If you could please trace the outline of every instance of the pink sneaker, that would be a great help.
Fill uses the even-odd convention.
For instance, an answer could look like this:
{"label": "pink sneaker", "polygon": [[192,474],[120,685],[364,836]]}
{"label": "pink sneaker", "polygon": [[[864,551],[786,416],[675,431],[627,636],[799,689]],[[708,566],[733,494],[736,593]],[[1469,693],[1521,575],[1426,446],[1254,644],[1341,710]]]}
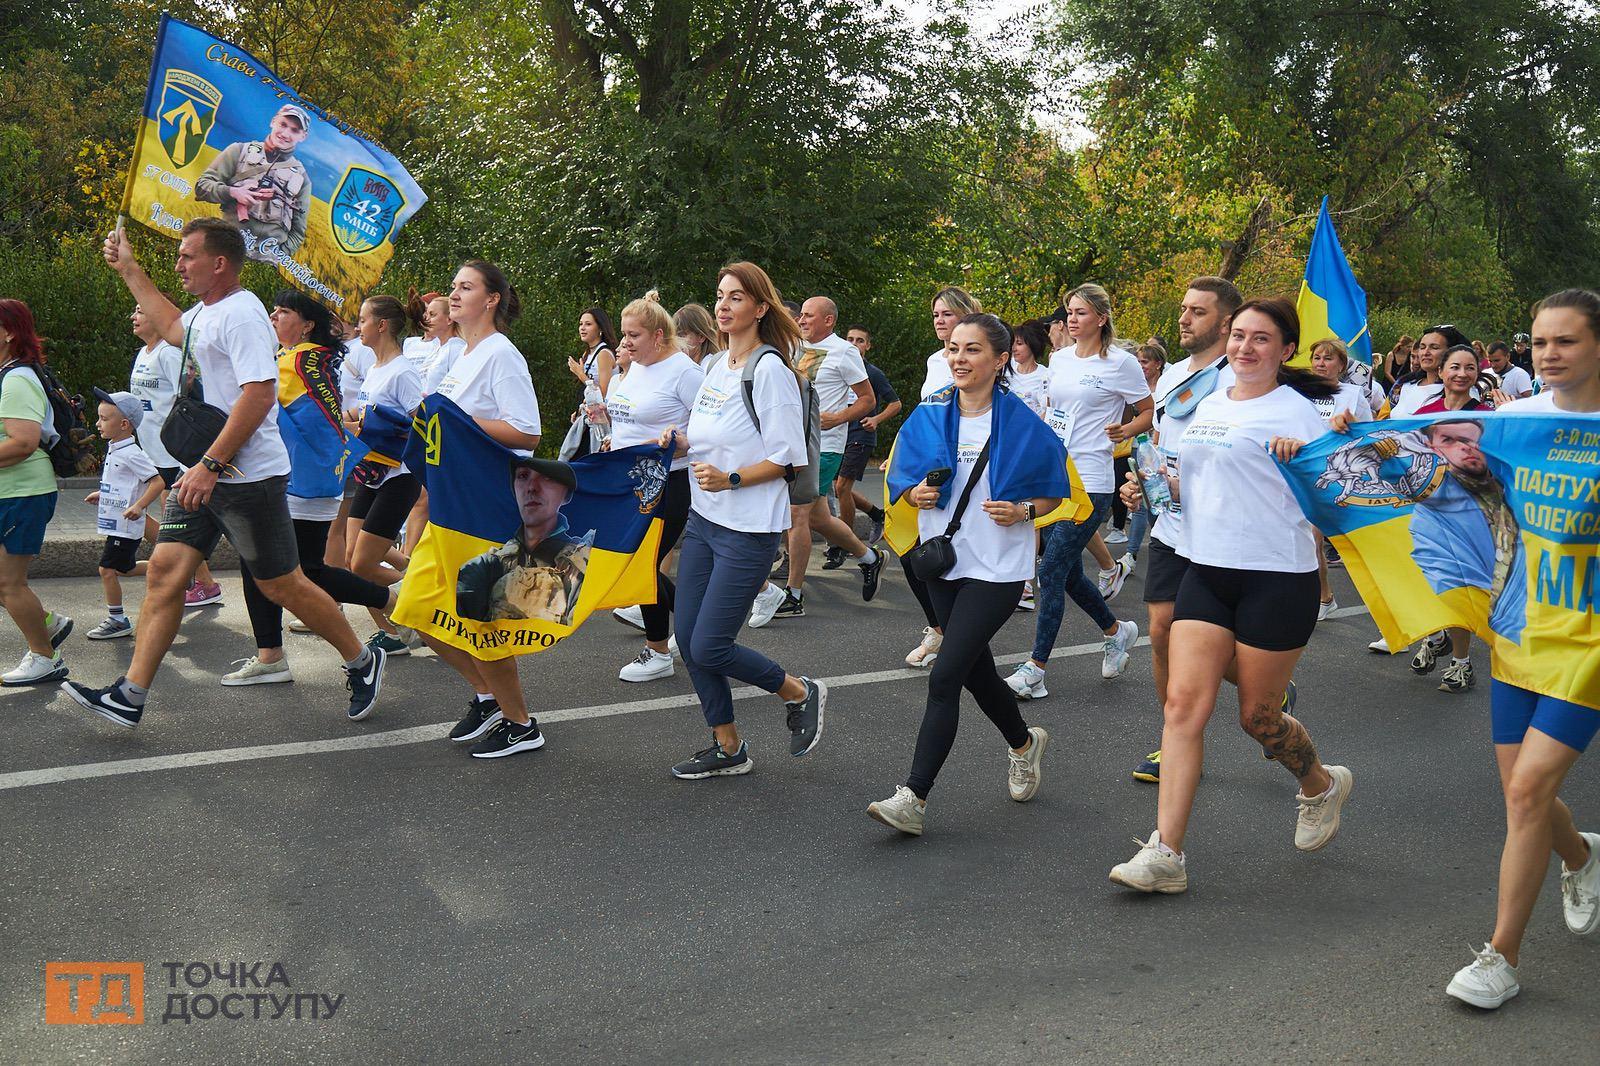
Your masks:
{"label": "pink sneaker", "polygon": [[191,608],[221,603],[223,596],[221,587],[219,583],[202,584],[195,580],[186,590],[184,596],[184,608]]}

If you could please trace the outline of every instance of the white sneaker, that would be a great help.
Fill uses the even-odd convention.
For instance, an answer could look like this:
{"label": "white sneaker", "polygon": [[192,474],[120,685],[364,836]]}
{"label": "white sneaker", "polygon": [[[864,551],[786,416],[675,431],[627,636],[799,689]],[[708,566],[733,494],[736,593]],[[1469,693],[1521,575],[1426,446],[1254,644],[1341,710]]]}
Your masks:
{"label": "white sneaker", "polygon": [[397,638],[408,648],[414,650],[426,648],[426,643],[420,635],[414,628],[406,627],[397,627]]}
{"label": "white sneaker", "polygon": [[310,626],[297,617],[293,617],[287,624],[285,628],[290,632],[301,634],[309,634],[315,632]]}
{"label": "white sneaker", "polygon": [[1374,653],[1381,654],[1391,654],[1391,650],[1385,638],[1381,637],[1367,644],[1368,650]]}
{"label": "white sneaker", "polygon": [[771,621],[779,607],[784,603],[786,594],[783,588],[773,585],[769,581],[758,594],[754,601],[748,623],[751,628],[762,628]]}
{"label": "white sneaker", "polygon": [[220,683],[224,686],[232,687],[262,684],[292,682],[293,678],[287,659],[281,659],[273,663],[262,663],[256,655],[246,659],[236,660],[234,664],[240,668],[222,676]]}
{"label": "white sneaker", "polygon": [[633,628],[643,631],[645,627],[641,607],[636,605],[627,607],[616,608],[612,612],[613,617],[618,621]]}
{"label": "white sneaker", "polygon": [[1126,544],[1128,539],[1126,534],[1123,530],[1113,527],[1102,534],[1102,539],[1105,544],[1109,546]]}
{"label": "white sneaker", "polygon": [[668,644],[669,654],[675,657],[681,658],[682,656],[675,634],[669,636]]}
{"label": "white sneaker", "polygon": [[1037,667],[1030,661],[1025,661],[1005,681],[1019,700],[1037,699],[1049,696],[1045,685],[1045,671]]}
{"label": "white sneaker", "polygon": [[937,657],[942,644],[942,633],[932,627],[924,627],[922,641],[904,658],[907,665],[916,668],[924,668],[930,666]]}
{"label": "white sneaker", "polygon": [[1580,833],[1590,849],[1589,859],[1580,869],[1570,872],[1563,862],[1561,869],[1561,887],[1564,915],[1568,929],[1579,935],[1588,935],[1600,927],[1600,834]]}
{"label": "white sneaker", "polygon": [[1137,558],[1130,552],[1125,552],[1118,562],[1124,566],[1130,575],[1135,571],[1137,564]]}
{"label": "white sneaker", "polygon": [[623,666],[619,672],[619,679],[626,682],[645,682],[672,677],[675,673],[672,655],[659,653],[647,647],[642,650],[637,658]]}
{"label": "white sneaker", "polygon": [[1109,602],[1117,596],[1133,568],[1126,563],[1127,556],[1115,562],[1110,570],[1098,571],[1097,588],[1103,600]]}
{"label": "white sneaker", "polygon": [[1036,603],[1035,594],[1031,582],[1025,582],[1023,590],[1020,596],[1016,610],[1032,611],[1036,609]]}
{"label": "white sneaker", "polygon": [[1475,952],[1475,961],[1457,972],[1446,987],[1447,994],[1471,1005],[1484,1009],[1495,1009],[1520,992],[1516,971],[1499,952],[1486,942],[1482,951]]}
{"label": "white sneaker", "polygon": [[1338,609],[1336,598],[1327,601],[1319,603],[1318,617],[1318,621],[1324,620],[1334,611]]}
{"label": "white sneaker", "polygon": [[61,656],[50,657],[36,654],[30,650],[23,657],[16,667],[0,676],[0,682],[7,686],[17,686],[37,684],[63,679],[68,676],[68,670]]}
{"label": "white sneaker", "polygon": [[868,815],[883,824],[908,835],[919,836],[923,834],[926,802],[918,799],[909,787],[903,785],[898,787],[893,795],[887,799],[873,802],[867,808]]}
{"label": "white sneaker", "polygon": [[1047,730],[1036,726],[1028,729],[1032,742],[1026,752],[1019,754],[1008,749],[1008,790],[1011,798],[1018,802],[1025,802],[1035,797],[1041,782],[1041,764],[1049,739]]}
{"label": "white sneaker", "polygon": [[1187,890],[1186,857],[1161,846],[1159,831],[1155,831],[1145,842],[1134,840],[1141,848],[1131,860],[1113,867],[1109,876],[1111,881],[1140,892],[1172,894],[1181,893]]}
{"label": "white sneaker", "polygon": [[1139,629],[1136,623],[1129,621],[1120,621],[1116,635],[1105,639],[1103,645],[1102,677],[1109,680],[1120,676],[1126,668],[1130,658],[1130,651],[1138,640]]}
{"label": "white sneaker", "polygon": [[1316,851],[1331,842],[1339,830],[1341,808],[1348,798],[1353,784],[1353,775],[1346,767],[1329,765],[1324,767],[1332,780],[1332,786],[1321,796],[1310,798],[1298,793],[1295,798],[1298,808],[1295,838],[1295,846],[1302,851]]}
{"label": "white sneaker", "polygon": [[50,642],[53,648],[59,648],[73,629],[74,621],[71,617],[58,613],[53,613],[47,627]]}

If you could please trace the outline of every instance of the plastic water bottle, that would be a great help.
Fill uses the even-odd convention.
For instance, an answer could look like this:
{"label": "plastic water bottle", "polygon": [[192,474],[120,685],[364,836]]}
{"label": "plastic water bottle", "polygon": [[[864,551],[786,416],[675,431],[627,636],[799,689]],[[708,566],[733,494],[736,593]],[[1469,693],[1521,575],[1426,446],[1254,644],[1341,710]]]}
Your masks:
{"label": "plastic water bottle", "polygon": [[1135,458],[1141,486],[1149,509],[1153,515],[1158,515],[1172,508],[1170,488],[1164,473],[1165,463],[1163,455],[1146,434],[1142,433],[1135,438]]}
{"label": "plastic water bottle", "polygon": [[585,416],[590,425],[595,448],[601,445],[610,439],[610,427],[602,396],[597,385],[591,382],[586,385],[584,394]]}

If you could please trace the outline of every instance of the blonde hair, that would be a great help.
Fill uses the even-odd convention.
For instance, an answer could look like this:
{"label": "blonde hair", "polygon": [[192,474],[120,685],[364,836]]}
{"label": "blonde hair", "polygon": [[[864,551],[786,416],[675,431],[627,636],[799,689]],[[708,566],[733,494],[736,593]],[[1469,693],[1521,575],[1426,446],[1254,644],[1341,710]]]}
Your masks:
{"label": "blonde hair", "polygon": [[1339,357],[1347,368],[1350,362],[1349,350],[1342,340],[1330,337],[1317,341],[1311,347],[1309,355],[1315,355],[1320,350],[1330,350]]}
{"label": "blonde hair", "polygon": [[1074,297],[1083,300],[1098,314],[1104,316],[1105,322],[1101,330],[1101,339],[1102,350],[1098,353],[1102,358],[1107,357],[1117,338],[1112,312],[1110,295],[1105,288],[1098,284],[1090,282],[1079,285],[1065,294],[1062,299],[1062,308],[1066,309]]}
{"label": "blonde hair", "polygon": [[948,286],[939,290],[932,299],[933,303],[943,302],[949,310],[963,317],[982,312],[981,302],[965,289],[955,286]]}
{"label": "blonde hair", "polygon": [[676,327],[673,316],[661,305],[659,293],[653,288],[641,298],[633,300],[623,308],[618,321],[634,318],[649,332],[661,331],[663,338],[663,347],[669,354],[678,350]]}

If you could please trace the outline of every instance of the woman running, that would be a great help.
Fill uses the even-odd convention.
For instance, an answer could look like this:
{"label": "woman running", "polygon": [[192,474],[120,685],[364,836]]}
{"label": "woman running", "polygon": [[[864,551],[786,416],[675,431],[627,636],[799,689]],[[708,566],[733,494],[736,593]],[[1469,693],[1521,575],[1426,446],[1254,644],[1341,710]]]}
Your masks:
{"label": "woman running", "polygon": [[[303,572],[337,603],[358,604],[380,613],[394,605],[389,590],[326,562],[326,545],[339,513],[343,492],[336,472],[344,439],[337,408],[339,364],[345,345],[334,334],[333,316],[327,309],[298,290],[284,290],[276,296],[270,318],[279,343],[279,402],[281,406],[304,398],[315,407],[314,416],[296,424],[298,431],[282,433],[291,465],[287,501]],[[293,676],[283,648],[283,609],[261,590],[247,564],[241,562],[244,597],[257,650],[254,656],[234,662],[235,669],[223,675],[219,683],[229,687],[292,682]]]}
{"label": "woman running", "polygon": [[690,303],[678,309],[674,317],[674,325],[682,351],[698,366],[703,364],[704,360],[716,352],[717,329],[709,311],[702,304]]}
{"label": "woman running", "polygon": [[[703,370],[678,347],[674,319],[661,304],[654,290],[628,304],[622,312],[619,357],[632,363],[626,375],[613,382],[606,401],[612,432],[609,446],[614,450],[657,441],[669,427],[686,426],[703,380]],[[640,607],[647,645],[637,658],[622,667],[618,678],[628,682],[647,682],[675,675],[669,642],[675,593],[674,583],[661,569],[682,535],[690,509],[689,460],[680,456],[673,460],[660,512],[663,528],[657,554],[657,594],[655,603]]]}
{"label": "woman running", "polygon": [[1284,698],[1293,670],[1317,622],[1317,548],[1315,535],[1272,458],[1291,458],[1306,441],[1321,436],[1326,427],[1308,397],[1335,393],[1332,383],[1283,365],[1296,353],[1300,325],[1293,305],[1281,298],[1246,301],[1233,316],[1227,353],[1236,381],[1201,401],[1178,446],[1178,473],[1171,486],[1184,511],[1181,554],[1191,562],[1177,593],[1171,637],[1159,785],[1158,826],[1133,859],[1111,869],[1110,880],[1142,892],[1179,893],[1188,887],[1184,841],[1202,768],[1204,731],[1230,663],[1236,667],[1241,727],[1300,782],[1295,847],[1317,851],[1334,839],[1353,779],[1348,768],[1323,765],[1304,726],[1285,712]]}
{"label": "woman running", "polygon": [[449,300],[445,295],[433,292],[420,295],[413,287],[408,294],[405,309],[407,317],[416,334],[405,338],[402,349],[404,355],[415,367],[422,381],[423,395],[431,394],[446,374],[464,346],[449,317]]}
{"label": "woman running", "polygon": [[1414,374],[1403,378],[1392,393],[1391,406],[1391,418],[1408,417],[1442,393],[1443,385],[1440,373],[1445,352],[1458,345],[1470,347],[1464,334],[1453,325],[1434,326],[1425,332],[1417,343],[1415,359],[1417,368]]}
{"label": "woman running", "polygon": [[[1068,594],[1105,635],[1101,676],[1110,680],[1124,672],[1139,631],[1136,623],[1112,616],[1099,587],[1084,574],[1081,554],[1111,509],[1114,444],[1149,430],[1153,420],[1153,401],[1144,375],[1133,355],[1115,345],[1116,335],[1109,296],[1099,285],[1087,284],[1070,291],[1064,301],[1073,346],[1052,355],[1049,399],[1053,420],[1068,422],[1066,447],[1092,503],[1093,513],[1083,523],[1059,522],[1045,529],[1035,595],[1038,606],[1033,654],[1006,681],[1019,700],[1046,697],[1045,670],[1059,631]],[[1120,422],[1128,405],[1137,413],[1130,422]]]}
{"label": "woman running", "polygon": [[1418,407],[1414,413],[1420,415],[1462,411],[1489,411],[1495,409],[1480,396],[1481,370],[1477,355],[1472,348],[1458,345],[1449,349],[1445,354],[1441,367],[1442,393],[1436,398]]}
{"label": "woman running", "polygon": [[[526,359],[503,332],[520,314],[519,298],[503,272],[492,263],[474,259],[462,265],[454,278],[450,298],[450,317],[466,346],[436,391],[453,402],[493,440],[521,456],[528,456],[539,444],[541,429],[538,401]],[[543,747],[544,738],[526,708],[515,656],[482,660],[469,652],[423,634],[423,639],[472,686],[474,695],[466,714],[449,732],[451,742],[479,741],[469,752],[474,758],[500,758]],[[455,582],[455,575],[431,575],[433,579]]]}
{"label": "woman running", "polygon": [[[406,557],[394,547],[421,493],[421,484],[402,462],[397,467],[369,462],[360,465],[346,528],[351,570],[367,581],[389,588],[402,578]],[[368,298],[361,306],[358,327],[361,341],[374,352],[374,362],[365,375],[355,401],[344,413],[345,428],[353,435],[358,434],[367,412],[378,405],[409,416],[421,403],[425,392],[419,365],[401,354],[408,319],[405,308],[396,297],[383,295]],[[380,646],[391,655],[410,655],[410,647],[381,611],[372,612],[378,628],[367,643]]]}
{"label": "woman running", "polygon": [[962,688],[968,689],[1009,745],[1007,788],[1012,800],[1025,803],[1037,794],[1048,733],[1023,721],[1016,699],[996,670],[990,643],[1013,612],[1023,584],[1033,573],[1035,557],[1034,517],[1052,511],[1069,492],[1064,447],[1047,426],[1003,382],[1012,336],[1003,322],[991,314],[966,315],[952,331],[946,350],[955,388],[920,404],[900,431],[888,479],[890,495],[918,507],[918,527],[923,544],[948,536],[954,564],[926,584],[946,637],[929,676],[927,701],[909,777],[889,798],[868,805],[868,815],[910,836],[923,833],[927,796],[955,741]]}
{"label": "woman running", "polygon": [[[787,674],[776,662],[736,642],[739,631],[767,577],[791,521],[787,474],[807,463],[800,383],[788,360],[801,338],[767,273],[752,262],[734,262],[723,268],[717,284],[716,319],[728,349],[709,359],[686,428],[667,427],[658,439],[689,458],[691,506],[680,549],[675,615],[681,652],[714,739],[710,746],[672,767],[673,775],[686,781],[749,773],[753,764],[735,723],[730,677],[778,695],[786,705],[792,756],[808,755],[822,737],[827,690],[823,683]],[[747,362],[755,359],[750,394],[742,381]]]}
{"label": "woman running", "polygon": [[[1561,859],[1561,891],[1565,923],[1573,934],[1588,935],[1600,928],[1600,833],[1578,832],[1571,809],[1558,797],[1563,782],[1600,728],[1600,711],[1540,694],[1494,679],[1491,688],[1492,737],[1505,800],[1507,831],[1500,863],[1496,925],[1490,942],[1448,982],[1447,994],[1480,1008],[1495,1009],[1520,991],[1517,969],[1523,937],[1546,875],[1552,849]],[[1534,307],[1533,357],[1545,390],[1536,395],[1506,403],[1500,410],[1513,413],[1563,414],[1600,427],[1600,293],[1574,288],[1551,295]]]}
{"label": "woman running", "polygon": [[579,458],[598,449],[603,437],[595,428],[592,419],[603,418],[603,404],[616,368],[617,337],[611,321],[602,308],[595,306],[584,310],[578,318],[578,336],[586,348],[582,359],[568,357],[568,369],[580,383],[579,405],[573,416],[574,423],[585,423],[585,429],[579,432],[572,458]]}

